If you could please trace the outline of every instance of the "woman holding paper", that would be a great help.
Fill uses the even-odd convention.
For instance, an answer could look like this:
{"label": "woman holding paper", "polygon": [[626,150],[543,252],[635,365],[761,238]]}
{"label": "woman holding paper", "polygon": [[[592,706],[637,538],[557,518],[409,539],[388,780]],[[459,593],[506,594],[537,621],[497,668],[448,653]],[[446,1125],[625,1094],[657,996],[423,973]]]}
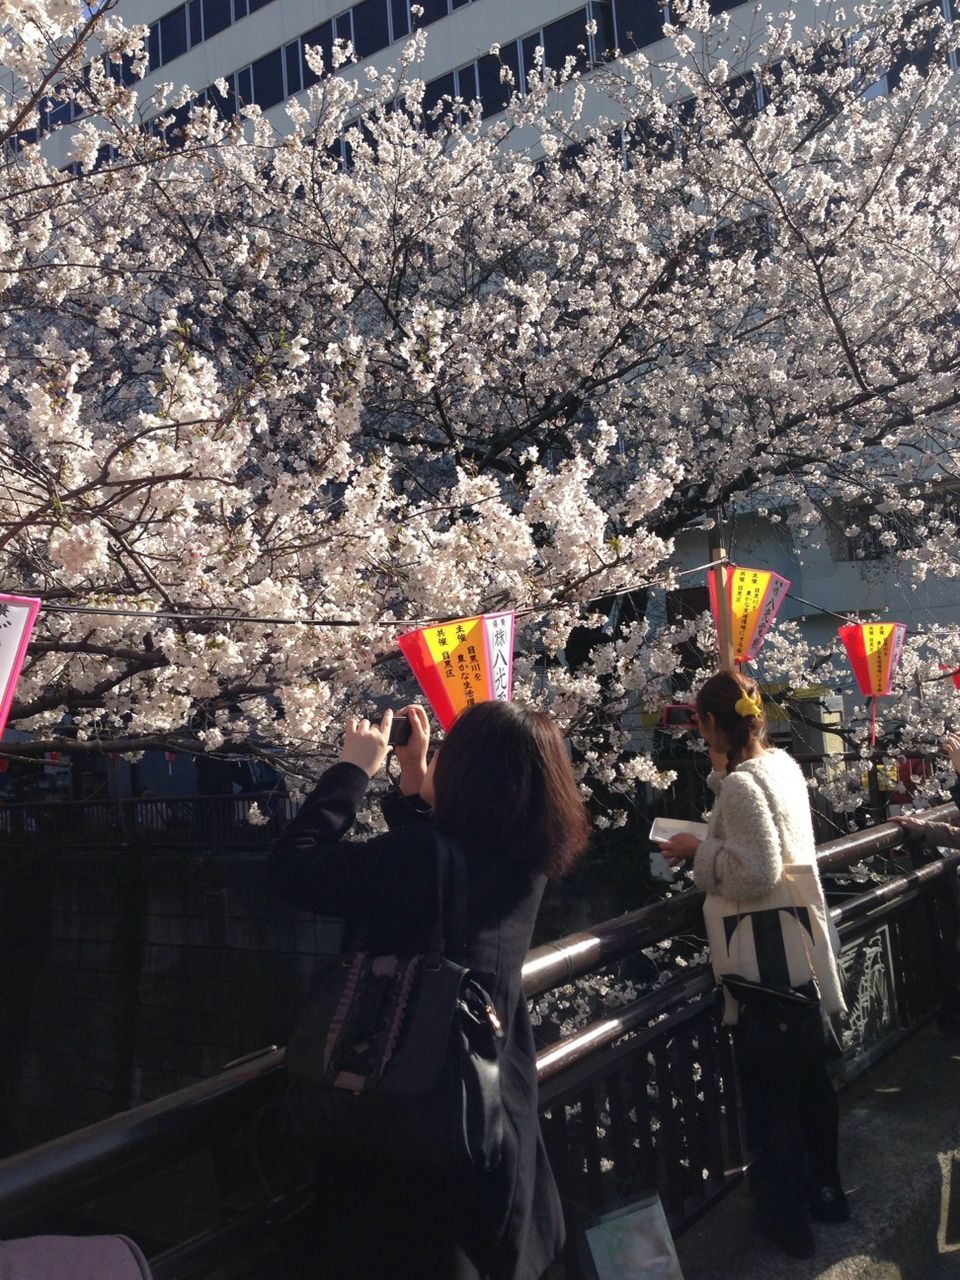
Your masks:
{"label": "woman holding paper", "polygon": [[[565,871],[584,851],[590,830],[561,732],[549,715],[506,702],[486,701],[464,710],[429,763],[429,723],[424,709],[415,705],[405,708],[411,729],[407,743],[393,747],[400,766],[399,787],[382,802],[389,831],[369,839],[346,840],[370,782],[387,759],[392,715],[388,710],[380,723],[348,720],[339,762],[328,769],[272,850],[270,887],[290,904],[323,915],[345,917],[347,941],[362,933],[372,955],[414,956],[425,952],[436,917],[437,859],[434,825],[462,848],[466,865],[466,966],[489,975],[488,987],[503,1034],[499,1081],[507,1128],[503,1158],[491,1174],[440,1173],[418,1164],[415,1149],[402,1167],[342,1158],[336,1151],[316,1150],[320,1174],[317,1274],[336,1280],[539,1280],[563,1244],[563,1216],[538,1123],[536,1061],[521,972],[547,877]],[[302,1141],[310,1143],[311,1085],[292,1082],[288,1113]]]}
{"label": "woman holding paper", "polygon": [[[704,910],[716,978],[737,975],[775,989],[819,993],[823,1012],[830,1015],[844,1008],[834,953],[835,943],[816,868],[816,855],[806,780],[794,760],[771,745],[756,683],[738,672],[724,671],[706,681],[696,699],[698,728],[709,749],[713,769],[708,782],[717,795],[704,840],[678,833],[663,848],[664,857],[676,861],[692,858],[694,881],[707,895]],[[734,1041],[742,1087],[748,1138],[758,1153],[749,1176],[763,1231],[787,1253],[801,1258],[813,1255],[810,1215],[823,1221],[844,1221],[849,1213],[837,1166],[837,1103],[825,1063],[775,1060],[743,1042],[734,1025]],[[737,1023],[738,1003],[725,991],[725,1022]]]}

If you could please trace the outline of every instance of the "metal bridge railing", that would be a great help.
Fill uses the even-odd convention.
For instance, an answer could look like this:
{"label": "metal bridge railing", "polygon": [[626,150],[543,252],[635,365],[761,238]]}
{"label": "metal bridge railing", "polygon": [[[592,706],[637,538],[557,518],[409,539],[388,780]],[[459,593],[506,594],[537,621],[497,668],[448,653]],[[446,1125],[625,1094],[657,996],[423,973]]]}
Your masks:
{"label": "metal bridge railing", "polygon": [[[708,968],[689,969],[625,1007],[544,1048],[538,1056],[542,1126],[571,1227],[564,1265],[568,1280],[584,1275],[577,1228],[596,1215],[652,1189],[658,1189],[676,1231],[737,1180],[748,1158],[741,1139],[732,1054]],[[269,1048],[203,1082],[0,1162],[0,1237],[51,1229],[103,1228],[96,1199],[180,1161],[203,1156],[215,1176],[219,1198],[216,1220],[186,1240],[146,1242],[157,1280],[203,1280],[232,1260],[276,1254],[275,1274],[294,1280],[309,1276],[309,1256],[297,1234],[310,1218],[310,1171],[278,1147],[276,1108],[282,1089],[282,1051]],[[937,1011],[956,984],[958,853],[895,873],[833,908],[843,944],[841,960],[850,1005],[839,1079],[851,1079]],[[524,967],[524,988],[531,997],[606,967],[670,936],[702,929],[701,893],[691,890],[532,950]],[[900,846],[903,832],[889,823],[819,846],[820,870],[831,872]],[[106,1226],[137,1236],[135,1224],[110,1220]],[[944,818],[955,810],[944,805],[929,815]]]}
{"label": "metal bridge railing", "polygon": [[[295,813],[297,806],[290,798],[271,792],[236,795],[177,797],[144,796],[139,798],[4,804],[0,808],[0,851],[7,845],[21,844],[25,838],[33,842],[100,851],[113,848],[173,845],[180,851],[192,848],[240,850],[266,848]],[[255,825],[248,822],[248,813],[254,801],[268,821]]]}

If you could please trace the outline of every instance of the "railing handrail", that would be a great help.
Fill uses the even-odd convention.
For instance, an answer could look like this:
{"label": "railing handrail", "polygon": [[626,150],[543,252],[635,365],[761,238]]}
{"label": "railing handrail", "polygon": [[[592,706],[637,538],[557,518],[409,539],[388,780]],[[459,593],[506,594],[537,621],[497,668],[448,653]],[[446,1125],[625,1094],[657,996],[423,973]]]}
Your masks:
{"label": "railing handrail", "polygon": [[[523,967],[524,992],[529,998],[597,968],[601,963],[610,963],[640,946],[649,945],[699,923],[699,912],[704,896],[698,889],[688,889],[656,903],[602,922],[591,930],[572,933],[529,951]],[[903,831],[896,823],[887,822],[818,845],[818,866],[820,870],[833,870],[903,843]],[[957,812],[952,802],[923,811],[925,817],[941,820]]]}
{"label": "railing handrail", "polygon": [[[80,1187],[86,1200],[162,1159],[163,1164],[209,1145],[211,1135],[240,1128],[258,1106],[275,1095],[276,1078],[282,1066],[283,1052],[273,1047],[230,1066],[213,1077],[0,1161],[0,1236],[21,1230],[24,1224],[42,1220],[74,1200]],[[530,975],[528,990],[540,990],[543,973],[559,965],[562,981],[597,964],[580,965],[586,954],[606,959],[625,952],[625,931],[632,931],[634,948],[654,939],[649,933],[638,937],[638,928],[664,907],[657,919],[679,918],[698,907],[703,895],[691,889],[664,902],[603,923],[591,933],[574,934],[531,952],[523,970]],[[537,1072],[545,1081],[583,1060],[589,1053],[644,1025],[653,1015],[708,993],[713,978],[701,969],[678,977],[664,987],[644,995],[615,1017],[587,1027],[540,1052]],[[848,920],[960,866],[959,852],[856,897],[834,911],[834,918]],[[820,846],[819,865],[838,866],[902,842],[903,831],[891,822]],[[925,812],[940,819],[955,811],[951,804]]]}
{"label": "railing handrail", "polygon": [[[81,800],[56,798],[56,809],[96,808],[121,806],[178,805],[196,805],[210,802],[233,801],[243,803],[258,801],[288,801],[290,797],[272,790],[223,794],[173,795],[164,795],[109,797],[98,798],[90,797]],[[29,809],[50,810],[51,799],[4,803],[0,812],[17,812]]]}
{"label": "railing handrail", "polygon": [[86,1199],[117,1184],[139,1170],[155,1165],[160,1154],[165,1164],[209,1145],[211,1131],[220,1131],[234,1119],[238,1129],[260,1102],[270,1096],[269,1081],[282,1067],[283,1051],[273,1046],[199,1082],[4,1159],[0,1163],[0,1238],[21,1229],[22,1225],[46,1217],[68,1203],[81,1185]]}

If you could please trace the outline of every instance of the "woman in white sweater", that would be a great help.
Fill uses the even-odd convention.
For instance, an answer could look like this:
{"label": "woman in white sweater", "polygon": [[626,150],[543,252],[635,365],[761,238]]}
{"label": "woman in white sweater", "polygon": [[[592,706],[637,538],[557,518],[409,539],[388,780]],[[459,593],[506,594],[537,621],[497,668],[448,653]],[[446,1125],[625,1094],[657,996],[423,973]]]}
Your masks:
{"label": "woman in white sweater", "polygon": [[[711,958],[718,977],[736,972],[770,986],[820,992],[824,1012],[831,1014],[844,1008],[829,930],[829,919],[816,870],[816,855],[806,780],[793,759],[770,744],[757,685],[741,674],[723,671],[703,684],[696,703],[699,732],[708,745],[713,770],[708,783],[717,794],[704,839],[678,834],[663,849],[669,860],[693,859],[694,881],[708,896],[706,910],[722,926],[712,934]],[[824,1062],[769,1061],[753,1046],[746,1045],[734,1025],[734,1042],[742,1088],[748,1141],[757,1153],[749,1179],[764,1233],[793,1257],[811,1257],[814,1246],[810,1220],[843,1221],[850,1215],[837,1168],[837,1100]],[[737,1023],[737,1006],[727,991],[725,1022]],[[749,942],[749,957],[739,954],[745,936]],[[749,933],[739,925],[749,919]]]}

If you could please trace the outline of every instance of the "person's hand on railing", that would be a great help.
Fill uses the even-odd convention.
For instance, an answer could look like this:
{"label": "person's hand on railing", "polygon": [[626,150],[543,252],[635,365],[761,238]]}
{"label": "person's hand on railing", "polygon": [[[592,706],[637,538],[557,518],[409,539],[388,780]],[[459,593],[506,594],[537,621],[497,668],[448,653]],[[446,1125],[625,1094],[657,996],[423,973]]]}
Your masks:
{"label": "person's hand on railing", "polygon": [[918,856],[926,843],[926,822],[915,815],[897,815],[890,818],[891,822],[901,829],[903,836],[902,845],[892,850],[893,856]]}
{"label": "person's hand on railing", "polygon": [[912,833],[922,832],[925,825],[924,821],[912,815],[897,815],[890,818],[891,822]]}

